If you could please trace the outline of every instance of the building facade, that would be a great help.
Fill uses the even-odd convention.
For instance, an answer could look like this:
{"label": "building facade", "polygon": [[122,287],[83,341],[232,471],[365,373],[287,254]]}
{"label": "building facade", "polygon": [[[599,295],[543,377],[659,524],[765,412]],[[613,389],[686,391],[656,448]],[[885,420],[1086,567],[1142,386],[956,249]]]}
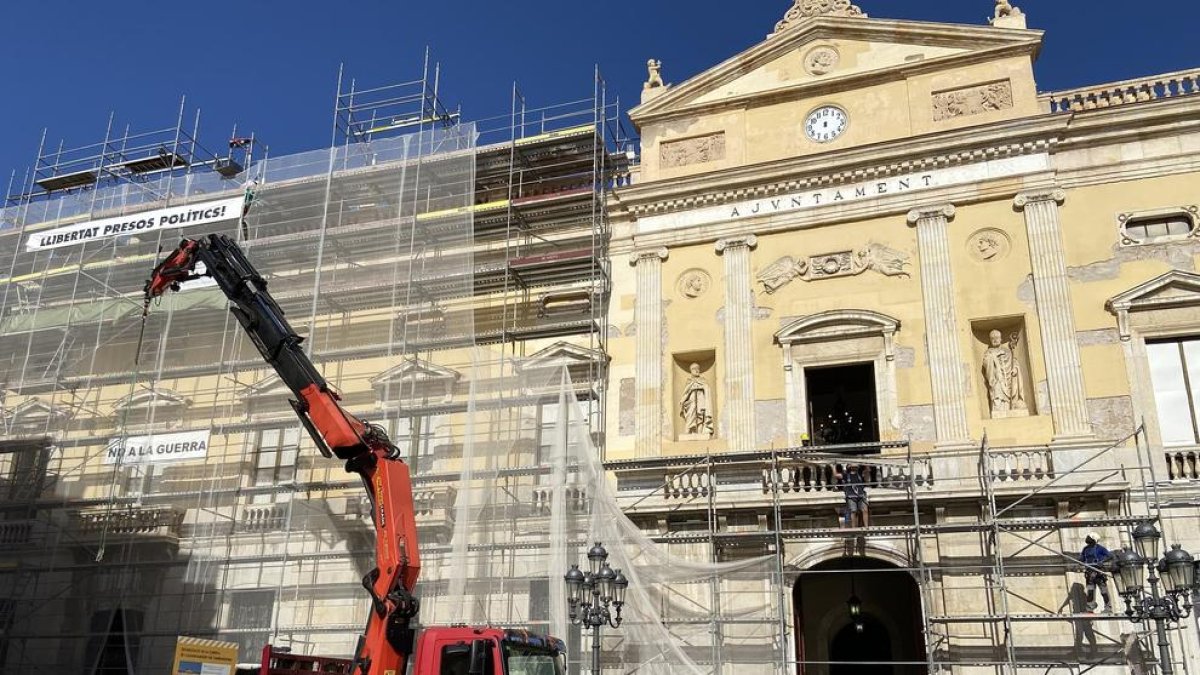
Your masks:
{"label": "building facade", "polygon": [[[466,123],[438,102],[435,75],[398,87],[338,91],[333,148],[264,160],[253,137],[231,139],[229,152],[209,153],[183,122],[161,135],[122,134],[78,151],[42,150],[30,181],[0,212],[0,672],[152,673],[163,670],[178,636],[236,641],[246,662],[268,641],[307,654],[350,655],[368,610],[359,580],[371,569],[371,513],[359,485],[308,443],[280,386],[210,286],[195,281],[141,318],[141,284],[158,257],[180,237],[222,232],[239,240],[351,412],[386,429],[413,469],[424,575],[418,589],[425,621],[525,626],[567,636],[572,670],[585,665],[589,644],[569,622],[560,574],[599,538],[632,581],[624,626],[601,640],[604,670],[655,674],[1070,671],[1141,672],[1162,665],[1149,627],[1132,623],[1104,610],[1103,595],[1089,598],[1079,556],[1088,532],[1112,550],[1129,545],[1129,527],[1150,519],[1170,541],[1194,552],[1200,413],[1194,384],[1199,341],[1200,70],[1058,92],[1038,92],[1034,69],[1044,35],[1015,7],[1000,1],[988,26],[873,19],[845,0],[797,0],[762,43],[680,83],[652,60],[640,105],[628,113],[642,139],[635,153],[599,79],[580,103],[534,109],[517,94],[504,121]],[[1196,634],[1186,621],[1167,631],[1175,668],[1200,665]],[[868,508],[851,519],[840,485],[860,465]],[[198,219],[177,229],[144,226],[153,219]]]}
{"label": "building facade", "polygon": [[[641,104],[629,112],[643,143],[634,185],[617,190],[613,202],[613,296],[606,457],[635,522],[653,535],[704,550],[716,561],[773,555],[788,586],[787,630],[796,672],[850,672],[844,662],[891,664],[899,672],[998,670],[1030,665],[1057,671],[1144,668],[1158,657],[1147,630],[1118,616],[1126,609],[1109,582],[1116,617],[1103,614],[1103,596],[1088,599],[1079,555],[1090,532],[1111,550],[1130,545],[1130,526],[1155,519],[1167,540],[1194,552],[1196,409],[1192,363],[1200,329],[1197,263],[1200,127],[1197,70],[1042,94],[1034,69],[1044,36],[1019,9],[1000,1],[989,25],[956,25],[871,18],[851,3],[798,0],[763,42],[679,83],[653,60]],[[861,462],[868,487],[869,527],[849,531],[837,476]],[[1186,620],[1171,631],[1172,660],[1196,664],[1197,635]]]}

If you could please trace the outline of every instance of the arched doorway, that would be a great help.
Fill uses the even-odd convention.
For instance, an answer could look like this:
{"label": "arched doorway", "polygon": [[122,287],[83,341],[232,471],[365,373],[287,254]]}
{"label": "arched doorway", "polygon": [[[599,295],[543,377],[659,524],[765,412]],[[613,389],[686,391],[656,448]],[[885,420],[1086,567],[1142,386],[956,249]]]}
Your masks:
{"label": "arched doorway", "polygon": [[797,675],[922,675],[926,674],[923,627],[919,589],[911,574],[887,562],[867,557],[844,557],[823,562],[799,573],[793,591],[794,624],[796,628]]}

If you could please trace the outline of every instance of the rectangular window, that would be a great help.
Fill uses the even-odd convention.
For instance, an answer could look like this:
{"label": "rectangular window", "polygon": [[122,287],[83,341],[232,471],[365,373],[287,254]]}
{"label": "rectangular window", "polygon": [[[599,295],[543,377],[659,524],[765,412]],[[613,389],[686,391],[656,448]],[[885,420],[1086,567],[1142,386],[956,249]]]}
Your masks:
{"label": "rectangular window", "polygon": [[431,469],[436,443],[436,438],[441,421],[441,416],[427,416],[425,417],[402,417],[390,420],[387,430],[391,441],[400,451],[402,456],[408,463],[412,473],[427,472]]}
{"label": "rectangular window", "polygon": [[296,426],[263,430],[258,433],[254,475],[254,486],[260,486],[291,482],[295,479],[296,462],[299,448],[301,429]]}
{"label": "rectangular window", "polygon": [[569,465],[571,457],[578,449],[578,429],[572,427],[578,423],[572,421],[569,417],[571,405],[563,406],[556,402],[538,405],[538,430],[535,462],[535,466],[547,466],[552,464],[556,456],[564,457]]}
{"label": "rectangular window", "polygon": [[1148,342],[1146,346],[1160,429],[1163,442],[1166,446],[1200,445],[1200,409],[1197,404],[1200,398],[1197,388],[1200,383],[1200,338]]}

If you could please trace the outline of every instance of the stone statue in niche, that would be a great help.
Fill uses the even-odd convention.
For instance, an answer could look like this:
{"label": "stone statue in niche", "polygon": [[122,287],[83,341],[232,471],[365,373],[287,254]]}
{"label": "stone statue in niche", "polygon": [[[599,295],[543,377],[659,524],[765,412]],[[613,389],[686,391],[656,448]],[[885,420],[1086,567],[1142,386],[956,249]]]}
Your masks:
{"label": "stone statue in niche", "polygon": [[1024,396],[1021,371],[1017,356],[1017,346],[1019,342],[1019,332],[1012,333],[1008,343],[1003,343],[1003,335],[998,329],[989,332],[989,347],[983,354],[983,368],[992,418],[1021,417],[1028,415],[1028,408]]}
{"label": "stone statue in niche", "polygon": [[690,375],[685,385],[679,406],[679,413],[684,422],[683,427],[684,436],[689,440],[698,439],[711,439],[714,434],[714,422],[711,389],[708,383],[702,376],[699,364],[693,362],[689,368]]}

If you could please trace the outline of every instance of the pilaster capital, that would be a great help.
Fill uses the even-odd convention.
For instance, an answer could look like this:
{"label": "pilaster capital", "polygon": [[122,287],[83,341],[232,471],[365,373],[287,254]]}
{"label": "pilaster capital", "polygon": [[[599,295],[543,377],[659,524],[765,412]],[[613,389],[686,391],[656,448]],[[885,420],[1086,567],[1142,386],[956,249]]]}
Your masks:
{"label": "pilaster capital", "polygon": [[750,234],[723,238],[717,241],[715,247],[718,254],[722,253],[729,249],[741,247],[752,249],[757,246],[757,239],[756,235]]}
{"label": "pilaster capital", "polygon": [[1014,204],[1017,209],[1024,209],[1029,203],[1052,201],[1060,205],[1066,200],[1066,191],[1060,188],[1052,188],[1050,189],[1035,190],[1018,193],[1014,199]]}
{"label": "pilaster capital", "polygon": [[663,247],[657,247],[657,248],[636,250],[629,254],[629,263],[635,267],[644,260],[657,259],[664,262],[668,257],[669,253],[667,248]]}
{"label": "pilaster capital", "polygon": [[917,208],[908,212],[907,217],[907,221],[909,225],[916,225],[919,221],[924,220],[941,218],[948,220],[954,217],[956,210],[952,204],[942,204]]}

